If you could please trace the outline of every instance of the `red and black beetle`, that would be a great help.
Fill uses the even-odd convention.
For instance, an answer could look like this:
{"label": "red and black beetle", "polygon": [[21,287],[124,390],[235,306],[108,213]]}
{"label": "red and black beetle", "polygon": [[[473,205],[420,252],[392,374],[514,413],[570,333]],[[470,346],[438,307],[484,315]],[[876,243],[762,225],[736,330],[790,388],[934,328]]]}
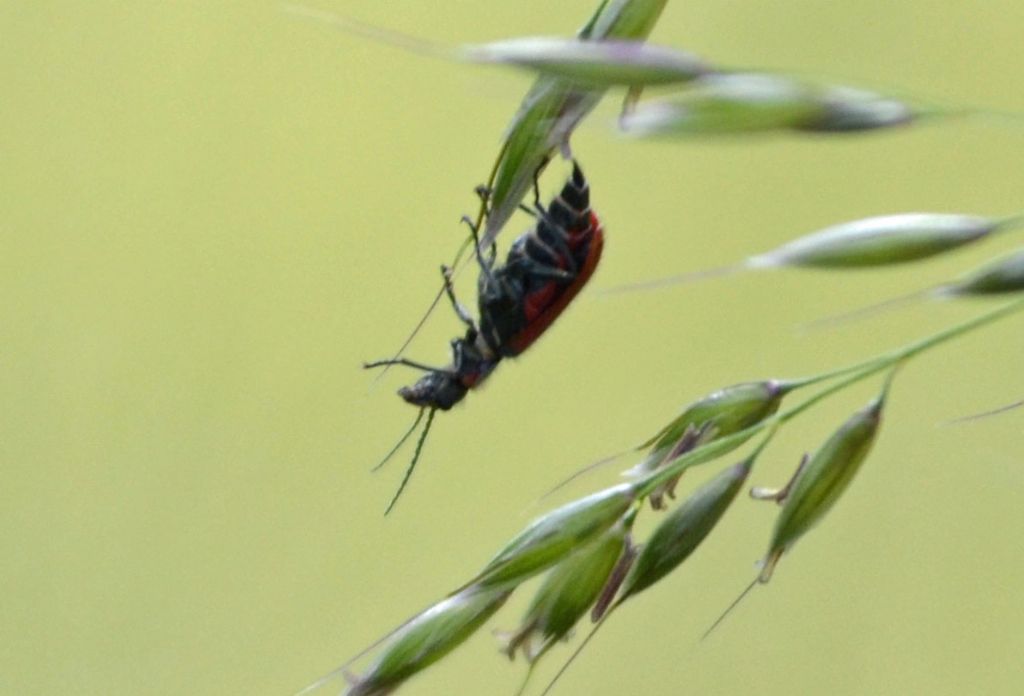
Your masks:
{"label": "red and black beetle", "polygon": [[604,239],[601,224],[590,208],[588,183],[575,161],[572,175],[547,208],[535,203],[537,219],[535,226],[514,241],[503,265],[495,266],[493,247],[487,260],[477,245],[477,255],[481,268],[478,286],[479,325],[454,298],[449,269],[442,267],[446,291],[456,312],[467,328],[465,336],[452,340],[453,363],[445,368],[435,368],[402,358],[366,363],[367,368],[399,364],[423,370],[427,373],[414,384],[400,389],[398,393],[407,402],[421,407],[417,420],[380,464],[386,462],[416,429],[425,412],[428,418],[403,481],[387,509],[388,513],[401,494],[416,464],[436,410],[448,410],[486,379],[502,359],[519,355],[537,340],[564,310],[592,275],[601,257]]}

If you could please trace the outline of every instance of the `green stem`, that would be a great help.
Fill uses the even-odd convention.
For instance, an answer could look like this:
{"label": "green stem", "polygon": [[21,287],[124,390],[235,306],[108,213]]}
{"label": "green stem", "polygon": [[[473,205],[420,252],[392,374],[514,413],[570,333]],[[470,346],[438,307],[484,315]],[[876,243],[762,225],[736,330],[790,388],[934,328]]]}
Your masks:
{"label": "green stem", "polygon": [[734,449],[758,432],[768,427],[777,428],[830,396],[871,376],[896,365],[908,361],[924,352],[1024,309],[1024,297],[903,347],[880,355],[860,363],[810,378],[793,382],[799,386],[804,386],[847,374],[852,375],[832,385],[795,406],[736,433],[713,441],[681,456],[664,468],[655,471],[636,482],[638,499],[645,497],[664,484],[683,473],[687,468],[710,461]]}
{"label": "green stem", "polygon": [[903,360],[908,360],[938,345],[971,332],[976,329],[1010,315],[1024,308],[1024,297],[1016,300],[957,325],[882,356],[877,360],[884,361],[887,366]]}
{"label": "green stem", "polygon": [[783,381],[783,389],[792,390],[826,381],[851,373],[856,372],[880,362],[889,365],[902,359],[908,359],[923,351],[994,321],[1019,310],[1022,300],[1013,302],[928,337],[902,348],[876,356],[864,361],[832,370],[810,377]]}
{"label": "green stem", "polygon": [[791,391],[825,382],[852,373],[862,370],[866,367],[868,363],[872,363],[877,359],[877,355],[876,358],[863,362],[846,366],[825,372],[809,377],[786,380],[781,380],[781,384],[780,388],[787,394]]}

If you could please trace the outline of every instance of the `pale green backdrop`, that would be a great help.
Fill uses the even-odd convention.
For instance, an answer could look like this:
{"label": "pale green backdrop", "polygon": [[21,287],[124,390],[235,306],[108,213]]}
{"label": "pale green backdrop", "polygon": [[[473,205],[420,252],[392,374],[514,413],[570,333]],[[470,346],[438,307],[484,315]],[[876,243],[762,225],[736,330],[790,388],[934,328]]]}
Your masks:
{"label": "pale green backdrop", "polygon": [[[450,414],[442,414],[406,496],[388,520],[380,517],[408,456],[374,476],[368,471],[415,415],[392,391],[415,376],[396,368],[374,387],[359,362],[393,352],[425,307],[465,229],[459,227],[528,79],[509,72],[449,64],[402,52],[285,15],[274,2],[20,2],[0,1],[0,563],[0,692],[7,694],[289,694],[465,580],[531,517],[539,494],[575,467],[644,438],[687,401],[721,385],[757,377],[794,376],[856,360],[952,323],[989,304],[923,305],[839,330],[808,334],[795,330],[802,322],[943,279],[1021,241],[1010,237],[912,271],[845,274],[777,272],[629,296],[599,296],[610,285],[726,263],[831,222],[885,212],[928,210],[1005,214],[1021,209],[1024,122],[997,119],[947,123],[867,137],[649,145],[616,139],[610,102],[589,120],[574,140],[609,235],[605,259],[591,286],[543,340]],[[561,685],[559,694],[1015,694],[1024,689],[1023,411],[962,427],[937,427],[947,419],[1023,396],[1019,318],[929,355],[901,374],[879,444],[845,499],[712,639],[698,646],[700,633],[752,575],[768,539],[773,509],[742,499],[689,565],[617,615]],[[791,69],[907,91],[950,103],[1024,112],[1023,4],[1016,0],[671,1],[652,38],[730,65]],[[481,2],[335,1],[316,6],[450,43],[573,31],[593,10],[594,0]],[[500,657],[487,630],[406,687],[408,694],[511,694],[523,671]],[[752,476],[752,484],[773,485],[873,391],[866,384],[787,427]],[[408,353],[439,364],[460,326],[440,310]],[[491,623],[511,629],[528,597],[521,593]],[[615,479],[611,469],[572,490],[581,495]],[[566,170],[558,163],[543,182],[550,191]],[[547,676],[568,651],[559,649],[539,672]],[[472,302],[472,273],[460,287]]]}

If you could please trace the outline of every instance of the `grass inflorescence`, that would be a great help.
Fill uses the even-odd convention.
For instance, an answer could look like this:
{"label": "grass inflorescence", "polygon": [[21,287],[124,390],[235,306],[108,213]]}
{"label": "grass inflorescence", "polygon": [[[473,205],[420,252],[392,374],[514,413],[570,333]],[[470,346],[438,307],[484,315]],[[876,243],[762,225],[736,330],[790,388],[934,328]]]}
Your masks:
{"label": "grass inflorescence", "polygon": [[[473,575],[427,609],[418,613],[341,668],[350,683],[349,696],[386,695],[450,652],[486,624],[511,596],[539,576],[539,584],[517,629],[501,634],[501,651],[510,658],[521,654],[528,664],[520,692],[526,692],[535,665],[589,616],[593,629],[569,661],[630,598],[654,588],[700,549],[735,502],[758,462],[770,454],[776,432],[823,401],[884,372],[887,376],[878,396],[830,432],[814,453],[804,456],[789,482],[777,489],[752,487],[749,497],[781,505],[757,576],[708,630],[712,631],[752,588],[769,581],[783,557],[846,496],[876,441],[896,371],[923,353],[1024,310],[1024,299],[1018,298],[941,331],[863,361],[807,377],[739,382],[695,399],[630,452],[639,458],[624,474],[626,481],[562,505],[527,525]],[[475,256],[481,267],[480,295],[501,271],[493,266],[495,240],[554,155],[569,154],[571,133],[609,90],[624,89],[620,130],[635,137],[688,138],[773,132],[817,137],[909,126],[966,111],[937,109],[875,91],[763,71],[734,71],[686,52],[645,43],[667,0],[604,0],[574,37],[526,37],[449,49],[349,22],[346,29],[429,55],[477,63],[509,65],[538,74],[511,121],[481,192],[477,215],[466,219],[472,234],[457,252],[452,268]],[[837,223],[726,268],[637,283],[629,288],[657,286],[746,270],[808,267],[835,273],[851,269],[901,267],[960,249],[1022,225],[1024,216],[998,217],[944,213],[901,213]],[[1024,292],[1024,251],[1018,250],[947,282],[914,294],[952,299]],[[714,463],[745,448],[749,451],[672,505],[686,470]],[[569,252],[541,231],[549,213],[534,204],[540,220],[534,239],[555,262],[572,260]],[[431,308],[448,292],[469,330],[461,348],[477,348],[478,328],[454,300],[449,272]],[[575,268],[555,264],[542,275],[523,275],[527,280],[566,284]],[[635,539],[635,522],[641,514],[662,515],[645,539]],[[642,89],[656,86],[676,92],[649,102],[641,100]],[[542,290],[520,287],[512,300],[528,305]],[[359,677],[346,671],[370,652],[377,654]],[[513,245],[507,268],[518,262],[530,239]],[[474,372],[430,368],[431,374],[483,377]],[[423,410],[399,445],[409,438],[423,417]],[[403,361],[404,344],[389,364]]]}
{"label": "grass inflorescence", "polygon": [[[546,574],[518,631],[504,635],[504,653],[524,652],[530,671],[558,640],[564,638],[592,607],[600,606],[592,618],[599,626],[631,596],[651,588],[681,565],[713,531],[779,429],[825,400],[881,372],[889,375],[881,394],[837,429],[815,453],[804,460],[790,482],[780,490],[752,489],[752,498],[780,501],[782,506],[761,571],[751,586],[767,582],[784,552],[822,520],[849,487],[877,437],[883,408],[896,370],[923,353],[1024,310],[1023,297],[930,336],[859,363],[801,379],[750,381],[697,400],[650,439],[640,465],[626,473],[632,480],[575,500],[539,517],[505,545],[482,569],[448,596],[395,629],[366,675],[350,678],[354,685],[349,693],[364,696],[386,693],[466,640],[519,588],[536,575]],[[666,495],[686,470],[719,460],[761,433],[761,442],[737,464],[725,468],[667,515],[644,542],[633,543],[631,532],[635,519],[653,496]],[[663,441],[668,434],[693,446],[673,448],[651,468],[650,454],[666,447]],[[782,409],[781,396],[818,386],[818,390],[792,406]],[[749,400],[714,396],[738,392],[760,393],[761,408],[752,412]],[[693,427],[713,434],[702,440],[692,440],[693,426],[680,431],[680,419],[691,423],[696,412],[702,419]],[[709,429],[711,422],[735,424],[724,432]],[[624,570],[615,572],[624,558],[629,561]]]}

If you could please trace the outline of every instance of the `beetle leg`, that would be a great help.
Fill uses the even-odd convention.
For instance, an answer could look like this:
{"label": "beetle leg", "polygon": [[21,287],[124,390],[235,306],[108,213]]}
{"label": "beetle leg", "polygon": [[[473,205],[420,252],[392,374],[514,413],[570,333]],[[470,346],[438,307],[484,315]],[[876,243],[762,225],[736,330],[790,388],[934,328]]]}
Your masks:
{"label": "beetle leg", "polygon": [[[486,203],[487,203],[493,190],[483,185],[479,185],[474,189],[474,193]],[[525,204],[519,203],[517,207],[523,212],[533,217],[537,216],[536,210]]]}
{"label": "beetle leg", "polygon": [[444,284],[444,290],[450,301],[456,314],[463,323],[473,332],[477,332],[477,326],[470,314],[458,301],[455,295],[452,283],[452,273],[450,268],[442,264],[441,268]]}
{"label": "beetle leg", "polygon": [[[568,239],[563,230],[545,212],[545,217],[539,221],[536,227],[529,236],[525,256],[530,260],[540,264],[556,268],[560,265],[564,265],[573,278],[577,273],[576,263],[571,250],[568,245]],[[537,259],[538,252],[550,260],[547,264],[543,258]]]}
{"label": "beetle leg", "polygon": [[567,266],[567,270],[575,276],[577,273],[577,266],[571,250],[568,245],[568,237],[564,229],[552,223],[553,241],[557,249],[561,254]]}
{"label": "beetle leg", "polygon": [[565,282],[571,282],[578,276],[575,272],[564,270],[554,266],[538,262],[530,259],[526,259],[521,262],[523,268],[526,273],[532,276],[545,279],[550,279]]}
{"label": "beetle leg", "polygon": [[474,193],[480,198],[483,203],[489,203],[490,196],[493,190],[485,185],[481,184],[474,187]]}
{"label": "beetle leg", "polygon": [[533,182],[534,204],[535,209],[539,212],[541,217],[544,217],[546,211],[543,207],[540,200],[539,179],[540,174],[550,161],[550,157],[545,156],[537,168],[533,171]]}
{"label": "beetle leg", "polygon": [[469,227],[473,241],[475,254],[479,264],[483,272],[489,275],[494,264],[496,256],[496,245],[492,243],[490,249],[489,260],[485,260],[480,246],[478,228],[471,219],[467,215],[463,215],[460,221],[464,223]]}

